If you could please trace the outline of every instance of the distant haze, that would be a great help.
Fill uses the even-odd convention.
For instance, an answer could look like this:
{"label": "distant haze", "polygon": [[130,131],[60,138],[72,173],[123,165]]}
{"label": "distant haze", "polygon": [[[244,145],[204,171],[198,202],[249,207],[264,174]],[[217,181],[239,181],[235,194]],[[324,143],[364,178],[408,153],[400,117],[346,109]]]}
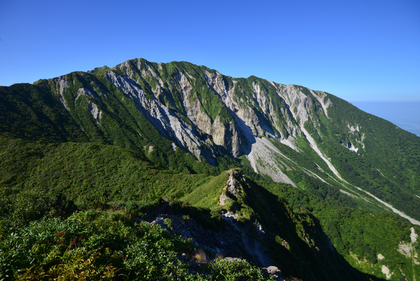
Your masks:
{"label": "distant haze", "polygon": [[382,118],[387,120],[395,124],[401,128],[414,134],[420,137],[420,102],[352,102],[353,105],[366,112]]}

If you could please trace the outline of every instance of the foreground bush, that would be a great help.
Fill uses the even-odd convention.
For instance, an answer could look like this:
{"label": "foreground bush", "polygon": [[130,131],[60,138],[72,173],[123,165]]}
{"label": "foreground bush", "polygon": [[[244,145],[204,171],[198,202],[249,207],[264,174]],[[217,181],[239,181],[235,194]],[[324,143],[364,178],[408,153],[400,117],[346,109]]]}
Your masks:
{"label": "foreground bush", "polygon": [[172,236],[158,225],[151,225],[146,222],[135,224],[129,220],[127,216],[120,213],[89,211],[74,214],[65,220],[57,218],[44,219],[32,222],[26,227],[14,230],[0,242],[0,280],[38,280],[42,279],[61,280],[218,280],[222,279],[231,280],[264,280],[260,270],[252,266],[245,261],[237,261],[215,260],[204,267],[201,273],[189,274],[189,264],[181,262],[177,257],[178,253],[193,251],[191,240],[184,240],[176,236]]}

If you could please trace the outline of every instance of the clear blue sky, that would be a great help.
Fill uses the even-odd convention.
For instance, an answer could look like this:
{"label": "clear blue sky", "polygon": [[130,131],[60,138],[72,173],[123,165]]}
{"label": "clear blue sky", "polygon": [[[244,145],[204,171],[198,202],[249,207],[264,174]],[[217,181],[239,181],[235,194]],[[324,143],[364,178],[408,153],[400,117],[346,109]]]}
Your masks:
{"label": "clear blue sky", "polygon": [[333,1],[307,0],[242,1],[237,0],[211,1],[176,1],[156,0],[100,1],[0,0],[0,85],[7,86],[14,83],[33,82],[42,78],[53,78],[76,70],[87,71],[99,66],[107,65],[111,67],[130,59],[141,57],[154,62],[186,61],[216,69],[223,74],[235,77],[246,77],[253,75],[280,83],[301,85],[317,90],[327,91],[349,101],[420,101],[420,0],[414,0],[337,0]]}

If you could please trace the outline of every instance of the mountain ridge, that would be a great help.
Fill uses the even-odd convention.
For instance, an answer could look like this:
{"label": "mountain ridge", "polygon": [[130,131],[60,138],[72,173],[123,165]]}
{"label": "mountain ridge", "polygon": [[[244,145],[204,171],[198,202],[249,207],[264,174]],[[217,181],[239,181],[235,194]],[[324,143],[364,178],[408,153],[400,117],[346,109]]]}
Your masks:
{"label": "mountain ridge", "polygon": [[[275,142],[280,142],[297,151],[296,141],[302,138],[317,155],[316,170],[306,168],[306,172],[324,181],[335,177],[341,184],[348,185],[331,161],[334,154],[327,155],[327,150],[322,148],[323,137],[330,141],[333,135],[343,134],[339,142],[351,152],[363,155],[368,132],[362,132],[357,122],[351,124],[357,116],[353,114],[351,120],[340,121],[340,115],[328,116],[328,111],[334,109],[334,99],[340,103],[337,98],[324,92],[315,92],[300,86],[278,84],[254,77],[236,79],[224,76],[214,70],[184,62],[164,64],[151,63],[143,59],[135,59],[119,64],[110,70],[106,68],[99,71],[99,78],[106,79],[102,82],[91,73],[79,72],[49,80],[39,80],[36,85],[51,84],[58,96],[61,104],[77,123],[78,118],[86,118],[68,107],[77,103],[86,106],[95,123],[91,121],[87,124],[96,136],[90,135],[90,139],[104,138],[104,128],[100,128],[100,120],[107,110],[108,87],[123,94],[122,101],[126,98],[134,102],[137,111],[129,110],[133,119],[145,118],[155,128],[149,128],[170,141],[173,149],[177,147],[194,155],[198,160],[202,157],[213,166],[217,166],[216,155],[221,153],[237,159],[245,154],[255,172],[269,175],[274,180],[296,185],[281,167],[290,159],[279,160],[279,149],[273,153],[272,147],[260,138],[264,137]],[[127,134],[131,134],[131,144],[138,142],[135,138],[142,134],[131,124],[127,124]],[[79,80],[79,86],[73,90],[74,94],[66,94],[71,80],[73,85]],[[265,155],[276,155],[275,160],[268,157],[258,157],[258,153],[251,152],[253,148]],[[334,132],[337,123],[330,122],[331,117],[338,120],[342,127],[338,132]],[[417,191],[417,196],[420,192],[418,184],[410,183]],[[412,197],[413,204],[419,204],[413,195],[404,194]],[[280,104],[280,108],[273,106],[273,100]],[[120,117],[114,113],[113,119],[117,122]],[[351,191],[358,193],[358,189],[350,186]],[[136,150],[142,149],[137,143]],[[287,166],[286,171],[294,165]],[[361,184],[351,183],[357,187]],[[342,191],[349,192],[348,187]],[[150,144],[148,150],[153,151]],[[381,167],[381,172],[387,168]],[[142,151],[147,155],[149,151]],[[380,199],[385,199],[383,194]]]}
{"label": "mountain ridge", "polygon": [[[41,144],[74,142],[75,155],[98,150],[94,145],[108,145],[111,152],[114,146],[130,150],[139,158],[150,163],[145,171],[164,181],[154,189],[146,189],[150,200],[165,196],[172,200],[186,200],[199,192],[200,187],[189,184],[182,190],[172,187],[168,175],[173,175],[174,182],[184,174],[196,174],[197,182],[206,181],[234,167],[241,167],[243,173],[271,192],[272,196],[286,196],[300,217],[307,213],[320,217],[321,226],[331,238],[333,245],[357,269],[363,268],[352,260],[353,251],[362,247],[353,241],[347,218],[362,210],[361,217],[368,218],[369,211],[390,224],[386,213],[394,207],[419,226],[420,194],[420,139],[400,129],[391,123],[363,112],[350,104],[326,92],[314,91],[298,85],[283,85],[252,76],[245,78],[234,78],[220,74],[215,70],[185,62],[153,63],[140,58],[127,61],[112,68],[104,67],[88,72],[75,72],[52,79],[42,79],[33,84],[19,84],[0,88],[0,132],[5,153],[3,163],[9,163],[10,169],[3,169],[1,183],[5,193],[11,187],[17,194],[33,185],[63,193],[82,209],[91,207],[86,199],[92,194],[93,201],[109,202],[120,191],[127,195],[120,200],[145,200],[133,190],[154,185],[147,182],[145,176],[119,183],[119,191],[96,181],[94,177],[101,177],[99,170],[72,184],[87,198],[83,198],[67,189],[71,180],[64,162],[45,157]],[[380,263],[375,256],[380,253],[374,233],[369,234],[370,244],[357,253],[359,258],[367,257],[379,267],[373,270],[380,273]],[[23,155],[17,163],[29,161],[28,171],[23,168],[22,174],[15,174],[15,163],[6,159],[14,154],[6,147],[13,147]],[[105,158],[99,158],[90,164],[81,158],[72,156],[73,170],[106,162]],[[244,212],[264,213],[263,208],[237,203]],[[30,144],[12,144],[12,139],[21,139]],[[66,153],[64,147],[59,149],[58,160]],[[368,230],[369,226],[359,224],[355,228]],[[61,168],[49,171],[45,168],[55,165]],[[262,196],[263,190],[258,187],[255,196]],[[391,270],[397,277],[399,269],[395,266]],[[113,181],[118,180],[109,174],[105,178]],[[214,208],[218,199],[205,208]],[[85,147],[75,148],[84,143],[92,143]],[[114,160],[117,154],[108,152]],[[302,198],[310,198],[305,204]],[[98,157],[89,152],[90,157]]]}

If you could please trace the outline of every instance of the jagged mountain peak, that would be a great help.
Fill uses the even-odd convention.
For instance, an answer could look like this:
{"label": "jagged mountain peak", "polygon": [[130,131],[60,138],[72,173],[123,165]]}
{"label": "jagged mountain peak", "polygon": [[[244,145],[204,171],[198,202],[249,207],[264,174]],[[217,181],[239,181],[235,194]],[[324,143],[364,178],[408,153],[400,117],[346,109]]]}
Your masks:
{"label": "jagged mountain peak", "polygon": [[[278,84],[261,79],[252,76],[246,79],[242,78],[237,79],[221,75],[219,72],[185,62],[164,64],[154,64],[142,59],[127,61],[115,67],[116,72],[111,71],[107,73],[108,79],[113,79],[114,83],[118,83],[117,87],[130,92],[141,92],[135,89],[129,89],[131,85],[144,83],[149,87],[157,102],[168,108],[184,113],[197,128],[212,136],[212,124],[219,122],[240,121],[244,126],[228,129],[233,135],[236,130],[245,139],[252,142],[253,136],[260,137],[274,136],[282,140],[302,134],[298,124],[307,122],[311,115],[310,108],[315,103],[315,107],[321,107],[325,115],[331,102],[328,98],[324,103],[325,93],[318,93],[299,86]],[[236,139],[230,150],[233,156],[237,157],[247,152],[240,148],[241,141]],[[221,136],[215,136],[216,144],[227,148],[226,140]],[[280,99],[284,102],[284,108],[276,109],[275,101]],[[175,99],[178,94],[182,94],[183,104],[176,104]],[[202,93],[202,89],[196,89],[197,83],[205,87],[206,92]],[[176,88],[170,83],[176,82]],[[224,118],[220,121],[222,112]],[[312,100],[313,96],[317,100]],[[196,115],[201,115],[198,119]],[[128,80],[121,83],[124,79]]]}

